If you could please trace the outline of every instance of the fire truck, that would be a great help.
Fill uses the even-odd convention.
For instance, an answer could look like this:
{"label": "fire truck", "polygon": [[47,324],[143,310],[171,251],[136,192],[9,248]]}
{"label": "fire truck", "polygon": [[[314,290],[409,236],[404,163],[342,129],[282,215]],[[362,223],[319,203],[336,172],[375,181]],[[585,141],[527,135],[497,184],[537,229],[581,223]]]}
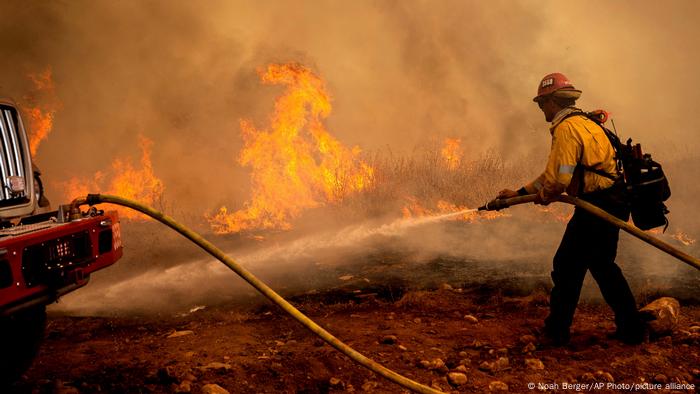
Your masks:
{"label": "fire truck", "polygon": [[53,211],[46,197],[38,169],[33,164],[27,135],[17,106],[11,99],[0,99],[0,238],[0,388],[16,379],[27,369],[38,350],[46,326],[46,305],[55,302],[58,298],[87,284],[92,273],[111,265],[122,256],[119,218],[116,212],[105,212],[92,208],[76,216],[69,213],[68,205],[61,205]]}

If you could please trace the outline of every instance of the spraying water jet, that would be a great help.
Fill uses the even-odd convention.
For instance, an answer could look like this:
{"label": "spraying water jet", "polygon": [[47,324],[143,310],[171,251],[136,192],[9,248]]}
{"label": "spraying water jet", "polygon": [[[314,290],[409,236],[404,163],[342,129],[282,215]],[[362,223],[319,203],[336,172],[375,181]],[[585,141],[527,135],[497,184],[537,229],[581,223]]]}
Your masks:
{"label": "spraying water jet", "polygon": [[[697,269],[700,270],[700,260],[684,252],[661,240],[652,236],[631,224],[623,221],[590,203],[575,197],[567,195],[561,195],[556,198],[556,201],[567,203],[583,209],[596,216],[608,222],[645,242]],[[511,206],[535,201],[535,194],[503,199],[495,199],[478,208],[479,211],[489,211],[505,209]]]}

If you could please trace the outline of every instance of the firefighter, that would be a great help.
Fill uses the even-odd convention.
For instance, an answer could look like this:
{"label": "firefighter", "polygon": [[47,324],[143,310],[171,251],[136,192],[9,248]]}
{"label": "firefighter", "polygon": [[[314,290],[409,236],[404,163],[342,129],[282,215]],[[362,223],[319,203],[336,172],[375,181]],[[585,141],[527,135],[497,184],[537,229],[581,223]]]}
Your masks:
{"label": "firefighter", "polygon": [[[545,171],[535,180],[516,191],[505,189],[498,194],[498,198],[511,198],[519,195],[536,194],[536,203],[546,205],[563,192],[578,197],[595,205],[625,221],[629,219],[629,208],[619,192],[619,188],[615,181],[601,174],[616,175],[616,163],[612,146],[601,127],[583,115],[582,111],[574,106],[581,94],[562,73],[553,73],[544,77],[540,83],[535,101],[544,114],[546,121],[551,122],[550,131],[552,138],[551,149]],[[628,284],[615,260],[620,229],[578,207],[567,226],[561,242],[553,260],[552,280],[554,285],[550,297],[550,312],[545,322],[541,344],[563,346],[569,341],[571,325],[585,275],[589,270],[597,283],[605,300],[614,311],[617,330],[614,336],[626,343],[637,344],[643,341],[644,327],[637,310],[635,300]]]}

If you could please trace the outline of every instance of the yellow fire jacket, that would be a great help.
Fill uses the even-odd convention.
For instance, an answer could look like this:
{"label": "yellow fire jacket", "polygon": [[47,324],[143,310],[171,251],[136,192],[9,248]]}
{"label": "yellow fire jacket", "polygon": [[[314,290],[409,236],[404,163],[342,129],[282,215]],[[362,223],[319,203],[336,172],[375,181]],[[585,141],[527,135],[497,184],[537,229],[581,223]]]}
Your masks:
{"label": "yellow fire jacket", "polygon": [[[550,128],[552,143],[548,161],[544,172],[536,179],[524,187],[531,194],[538,193],[543,201],[549,201],[565,191],[570,195],[579,195],[581,178],[583,178],[583,192],[587,193],[608,188],[613,185],[614,181],[601,175],[581,169],[577,164],[604,171],[612,176],[616,176],[616,163],[614,159],[614,151],[611,144],[600,126],[584,116],[573,116],[566,118],[570,113],[581,110],[574,108],[565,108],[556,115]],[[579,174],[583,170],[583,177]]]}

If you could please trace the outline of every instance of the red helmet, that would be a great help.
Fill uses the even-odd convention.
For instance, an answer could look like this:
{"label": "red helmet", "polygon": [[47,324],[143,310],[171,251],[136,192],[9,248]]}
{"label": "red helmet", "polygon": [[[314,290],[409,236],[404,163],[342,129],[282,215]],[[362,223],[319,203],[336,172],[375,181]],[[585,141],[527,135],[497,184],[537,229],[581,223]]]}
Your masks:
{"label": "red helmet", "polygon": [[567,97],[577,99],[581,94],[580,90],[575,89],[567,77],[560,73],[552,73],[547,75],[543,78],[538,86],[537,96],[532,100],[536,102],[542,98],[551,94],[562,97]]}

